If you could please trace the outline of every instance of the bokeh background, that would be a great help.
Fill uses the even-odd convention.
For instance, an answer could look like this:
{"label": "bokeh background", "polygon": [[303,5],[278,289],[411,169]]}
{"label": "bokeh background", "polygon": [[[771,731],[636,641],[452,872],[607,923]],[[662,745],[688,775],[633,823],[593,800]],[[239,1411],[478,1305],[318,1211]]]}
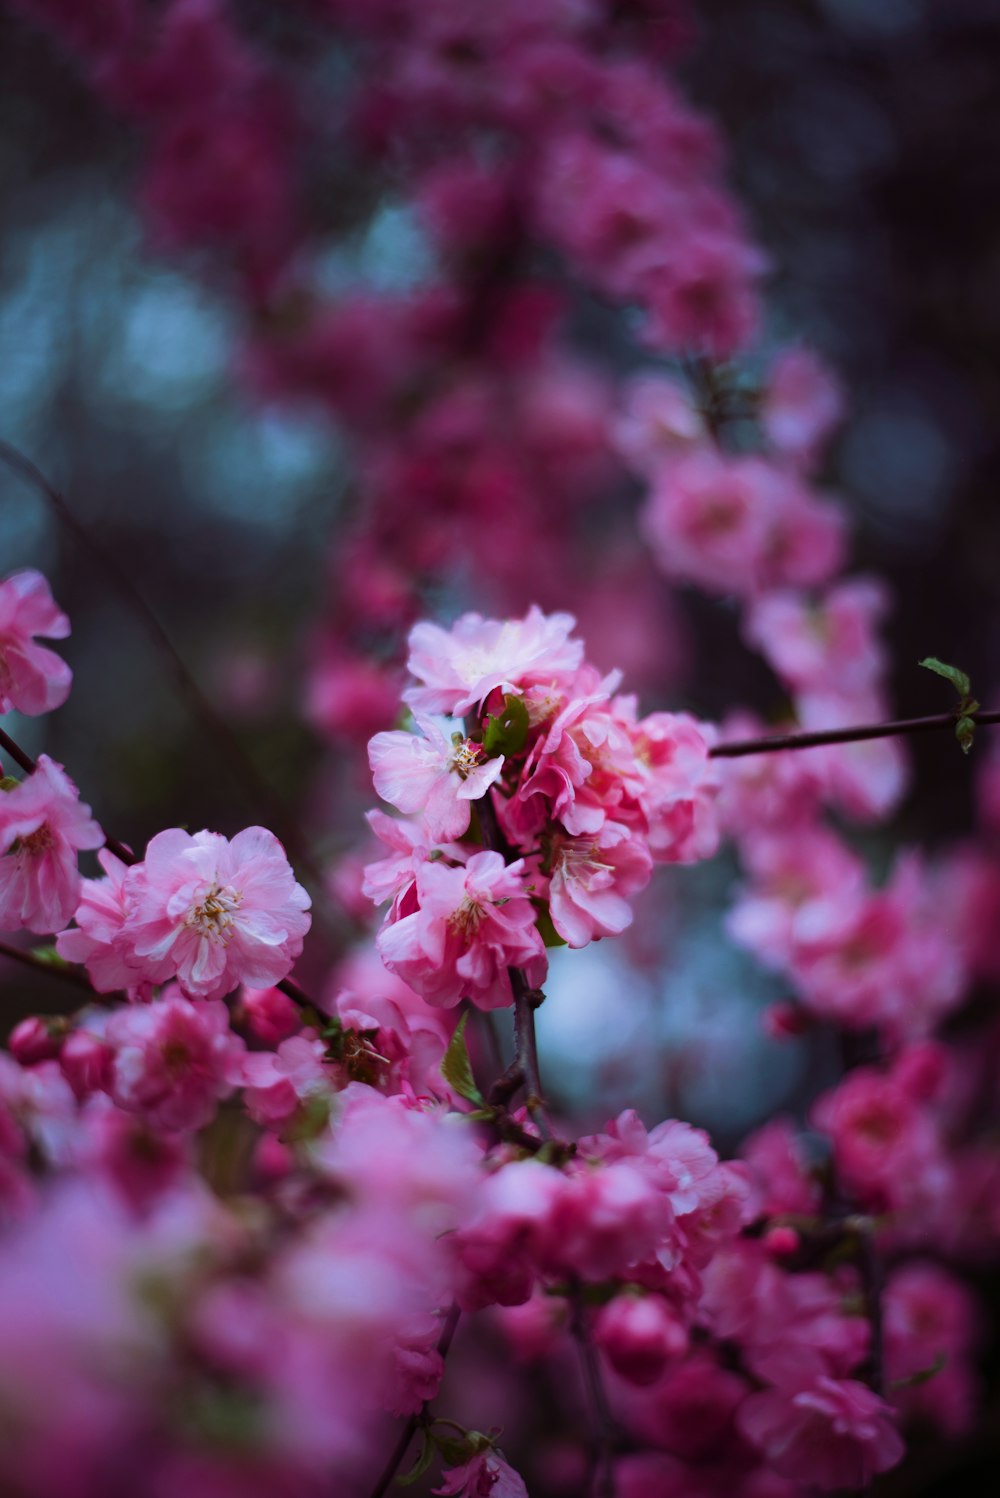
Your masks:
{"label": "bokeh background", "polygon": [[[767,299],[772,341],[805,338],[840,372],[851,409],[825,474],[853,515],[855,562],[890,579],[896,605],[887,629],[900,714],[945,709],[947,690],[916,667],[926,653],[961,663],[988,706],[1000,692],[1000,4],[986,0],[698,0],[700,40],[681,72],[691,98],[719,123],[729,146],[730,178],[771,261]],[[351,488],[346,438],[325,415],[256,406],[234,376],[238,326],[224,286],[200,264],[161,256],[148,243],[133,202],[140,145],[101,106],[47,39],[0,6],[0,436],[21,448],[65,493],[80,524],[133,583],[319,863],[345,851],[360,837],[367,794],[354,762],[309,726],[301,709],[313,635],[330,587],[329,545]],[[674,1111],[710,1127],[724,1149],[776,1105],[792,1107],[834,1073],[821,1039],[793,1054],[763,1038],[758,1017],[774,988],[721,937],[720,910],[734,873],[723,857],[703,869],[661,873],[643,910],[657,950],[619,955],[599,946],[556,965],[541,1038],[561,1102],[599,1117],[632,1101],[656,1118]],[[0,570],[40,566],[75,625],[65,651],[77,676],[72,699],[56,716],[12,726],[26,747],[65,762],[105,826],[136,846],[165,824],[231,831],[268,815],[226,737],[193,713],[141,619],[104,568],[32,489],[0,467]],[[348,159],[333,162],[318,212],[328,238],[329,287],[407,288],[427,271],[418,231],[391,201],[373,202]],[[715,718],[737,700],[772,710],[774,681],[739,645],[732,616],[721,606],[685,595],[666,651],[674,662],[674,702]],[[894,822],[867,837],[866,849],[883,866],[900,843],[941,844],[971,825],[970,779],[945,736],[914,740],[914,788]],[[316,69],[308,18],[295,7],[243,3],[241,17],[293,64]],[[574,328],[581,345],[619,371],[640,359],[621,317],[581,301]],[[976,1447],[926,1471],[922,1493],[989,1491],[997,1421]],[[44,979],[1,969],[6,1017],[59,1004]],[[355,933],[336,907],[310,958],[320,976]],[[611,1043],[605,1015],[627,992],[630,1003]]]}

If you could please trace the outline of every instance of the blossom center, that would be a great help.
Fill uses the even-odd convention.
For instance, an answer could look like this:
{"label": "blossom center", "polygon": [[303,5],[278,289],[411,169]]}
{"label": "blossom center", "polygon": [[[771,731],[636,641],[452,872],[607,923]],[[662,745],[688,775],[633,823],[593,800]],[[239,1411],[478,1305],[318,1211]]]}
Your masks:
{"label": "blossom center", "polygon": [[42,853],[54,846],[54,838],[47,822],[32,832],[19,839],[19,851],[34,855]]}
{"label": "blossom center", "polygon": [[242,903],[243,895],[231,886],[212,884],[201,901],[190,909],[185,919],[185,924],[210,940],[227,945],[234,934],[234,916]]}
{"label": "blossom center", "polygon": [[454,752],[449,763],[449,768],[455,771],[464,779],[476,768],[484,753],[483,746],[467,738],[456,742]]}
{"label": "blossom center", "polygon": [[485,913],[485,907],[467,894],[457,909],[453,912],[448,921],[449,930],[467,942],[475,937]]}

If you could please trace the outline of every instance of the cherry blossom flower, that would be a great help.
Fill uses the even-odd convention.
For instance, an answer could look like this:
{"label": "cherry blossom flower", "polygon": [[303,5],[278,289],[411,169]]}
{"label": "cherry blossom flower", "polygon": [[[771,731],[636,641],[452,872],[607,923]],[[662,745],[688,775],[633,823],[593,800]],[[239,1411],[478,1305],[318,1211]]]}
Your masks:
{"label": "cherry blossom flower", "polygon": [[471,818],[471,802],[484,796],[503,771],[504,755],[485,759],[482,746],[455,732],[450,742],[432,719],[417,713],[415,719],[423,737],[400,731],[378,733],[369,741],[369,760],[376,792],[399,810],[408,814],[420,812],[432,839],[450,841],[467,832]]}
{"label": "cherry blossom flower", "polygon": [[101,847],[105,836],[62,767],[43,754],[39,758],[34,772],[12,790],[0,793],[0,871],[0,929],[26,928],[37,933],[52,933],[66,925],[75,912],[81,884],[76,852]]}
{"label": "cherry blossom flower", "polygon": [[129,867],[105,848],[96,855],[104,873],[104,879],[83,879],[74,917],[75,927],[57,934],[56,949],[66,961],[84,964],[93,986],[100,994],[123,990],[131,997],[148,997],[151,990],[149,980],[142,979],[129,959],[131,947],[122,930],[126,916],[125,881]]}
{"label": "cherry blossom flower", "polygon": [[250,827],[231,840],[204,830],[192,836],[178,828],[159,833],[148,845],[144,862],[129,870],[124,887],[128,913],[122,932],[137,972],[157,983],[175,975],[185,993],[196,998],[219,998],[245,982],[252,987],[269,987],[286,978],[300,952],[309,924],[309,895],[295,879],[278,838],[262,827]]}
{"label": "cherry blossom flower", "polygon": [[11,575],[0,583],[0,714],[16,710],[28,715],[40,715],[61,706],[69,694],[73,674],[64,660],[52,651],[36,643],[34,636],[64,640],[70,633],[70,619],[55,605],[47,580],[37,571],[27,569]]}
{"label": "cherry blossom flower", "polygon": [[519,859],[507,866],[499,853],[487,851],[471,855],[465,867],[452,867],[440,862],[423,864],[416,875],[413,911],[393,920],[391,913],[378,935],[377,946],[384,963],[429,1002],[450,1007],[466,997],[484,1010],[513,1003],[509,967],[524,968],[530,984],[542,982],[546,968],[545,950],[535,925],[535,914],[522,875],[524,861]]}
{"label": "cherry blossom flower", "polygon": [[814,467],[826,441],[842,419],[844,412],[843,395],[835,379],[817,356],[806,347],[783,350],[772,366],[761,404],[761,421],[767,435],[776,448],[808,471]]}
{"label": "cherry blossom flower", "polygon": [[628,900],[648,883],[652,869],[652,858],[645,841],[620,823],[606,822],[597,835],[577,838],[558,837],[553,840],[553,859],[549,895],[552,921],[558,934],[572,947],[582,947],[599,937],[619,934],[631,924],[633,913]]}
{"label": "cherry blossom flower", "polygon": [[147,1005],[137,1005],[117,1011],[109,1021],[105,1037],[115,1052],[109,1090],[116,1104],[127,1111],[139,1113],[152,1128],[173,1131],[193,1131],[205,1125],[215,1113],[219,1100],[229,1095],[238,1080],[244,1044],[230,1029],[228,1010],[219,1000],[193,1003],[175,991]]}
{"label": "cherry blossom flower", "polygon": [[527,1489],[523,1480],[495,1448],[487,1447],[458,1467],[443,1469],[442,1474],[442,1485],[433,1490],[436,1494],[447,1495],[451,1498],[528,1498]]}
{"label": "cherry blossom flower", "polygon": [[779,1474],[826,1491],[841,1489],[860,1490],[877,1474],[898,1464],[904,1453],[904,1444],[893,1422],[892,1411],[882,1399],[860,1382],[819,1377],[812,1385],[786,1392],[775,1389],[751,1395],[741,1406],[737,1418],[742,1433],[761,1450]]}
{"label": "cherry blossom flower", "polygon": [[576,622],[569,614],[545,615],[534,605],[523,620],[488,620],[475,613],[464,614],[448,631],[427,621],[417,624],[410,633],[408,668],[419,684],[403,694],[412,707],[423,712],[460,716],[481,705],[494,690],[512,692],[577,670],[583,659],[583,643],[569,639]]}

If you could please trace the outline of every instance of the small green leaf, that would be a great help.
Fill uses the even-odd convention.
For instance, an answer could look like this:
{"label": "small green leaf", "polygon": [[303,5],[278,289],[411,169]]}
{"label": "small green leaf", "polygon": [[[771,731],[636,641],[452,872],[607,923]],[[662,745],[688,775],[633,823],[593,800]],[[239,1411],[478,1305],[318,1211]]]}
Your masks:
{"label": "small green leaf", "polygon": [[943,662],[933,657],[927,657],[919,663],[922,667],[950,681],[963,700],[971,694],[971,684],[967,673],[956,667]]}
{"label": "small green leaf", "polygon": [[931,1365],[912,1374],[893,1381],[889,1386],[892,1391],[919,1386],[928,1382],[943,1369],[947,1361],[947,1354],[942,1350],[936,1356]]}
{"label": "small green leaf", "polygon": [[483,747],[487,756],[492,757],[500,754],[515,755],[523,749],[530,726],[528,712],[523,700],[519,696],[507,695],[504,699],[503,711],[498,715],[488,717],[483,736]]}
{"label": "small green leaf", "polygon": [[970,716],[962,716],[956,724],[956,737],[964,753],[968,754],[973,746],[976,725]]}
{"label": "small green leaf", "polygon": [[71,964],[59,954],[54,943],[31,948],[31,955],[35,960],[60,970],[68,970]]}
{"label": "small green leaf", "polygon": [[21,783],[16,778],[5,775],[0,778],[0,791],[4,792],[8,792],[17,788]]}
{"label": "small green leaf", "polygon": [[546,948],[554,948],[564,946],[568,943],[559,935],[554,926],[548,905],[541,905],[537,907],[536,926]]}
{"label": "small green leaf", "polygon": [[435,1443],[428,1428],[424,1426],[421,1431],[421,1449],[415,1462],[408,1472],[397,1477],[396,1481],[399,1486],[410,1486],[417,1482],[427,1471],[433,1462],[435,1454]]}
{"label": "small green leaf", "polygon": [[479,1105],[484,1103],[483,1097],[475,1083],[464,1035],[468,1014],[466,1009],[458,1023],[441,1064],[441,1071],[445,1079],[456,1093],[467,1100]]}

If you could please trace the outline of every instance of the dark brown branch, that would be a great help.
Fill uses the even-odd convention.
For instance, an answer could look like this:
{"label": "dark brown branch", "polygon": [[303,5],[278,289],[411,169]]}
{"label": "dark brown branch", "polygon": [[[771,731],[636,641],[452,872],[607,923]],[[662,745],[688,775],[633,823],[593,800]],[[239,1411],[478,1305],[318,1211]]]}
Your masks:
{"label": "dark brown branch", "polygon": [[[534,1012],[544,1000],[544,994],[531,986],[521,968],[511,966],[508,970],[514,1001],[514,1031],[515,1053],[511,1064],[489,1091],[490,1103],[507,1103],[523,1085],[526,1093],[526,1104],[544,1138],[549,1139],[552,1133],[546,1114],[539,1067]],[[502,832],[488,793],[478,801],[477,808],[483,843],[488,848],[501,854],[508,863],[516,856]]]}
{"label": "dark brown branch", "polygon": [[78,968],[48,961],[29,950],[18,948],[0,940],[0,955],[43,974],[60,979],[86,991],[94,998],[102,999],[106,996],[97,994],[86,975]]}
{"label": "dark brown branch", "polygon": [[[711,747],[708,754],[714,758],[734,758],[763,753],[848,743],[955,728],[961,713],[944,713],[929,716],[827,730],[799,732],[719,743]],[[1000,711],[987,711],[968,715],[977,726],[990,726],[1000,723]]]}
{"label": "dark brown branch", "polygon": [[[371,1498],[383,1498],[394,1480],[415,1434],[426,1419],[430,1401],[424,1401],[420,1410],[409,1418],[383,1471],[371,1493]],[[460,1319],[460,1311],[457,1305],[451,1304],[436,1349],[443,1360],[447,1357]]]}

